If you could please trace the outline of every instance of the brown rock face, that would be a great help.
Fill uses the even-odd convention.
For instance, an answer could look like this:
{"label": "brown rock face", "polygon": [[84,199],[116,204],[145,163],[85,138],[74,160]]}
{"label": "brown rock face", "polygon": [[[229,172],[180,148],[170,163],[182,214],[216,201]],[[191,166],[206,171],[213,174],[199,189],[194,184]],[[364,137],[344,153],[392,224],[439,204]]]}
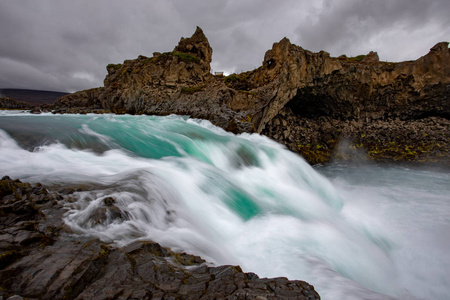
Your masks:
{"label": "brown rock face", "polygon": [[[392,152],[391,159],[410,160],[434,160],[437,156],[446,158],[449,147],[447,139],[443,142],[432,141],[420,147],[412,147],[421,143],[420,135],[412,138],[405,129],[411,121],[427,124],[420,121],[434,116],[447,130],[436,132],[433,127],[422,126],[422,131],[448,137],[448,121],[450,117],[450,52],[447,41],[435,45],[428,54],[414,61],[395,63],[380,62],[376,52],[352,58],[344,56],[334,58],[324,51],[313,53],[293,44],[286,38],[275,44],[266,53],[261,67],[252,71],[223,77],[210,74],[212,50],[207,39],[199,27],[191,38],[182,38],[174,51],[161,54],[157,53],[151,58],[141,56],[118,65],[108,65],[108,74],[105,79],[105,87],[76,93],[60,98],[53,108],[58,113],[74,107],[105,109],[118,113],[167,115],[172,113],[207,119],[216,125],[233,132],[256,132],[266,134],[305,156],[310,162],[324,162],[330,159],[333,152],[340,140],[347,139],[354,140],[362,135],[375,137],[368,143],[372,158],[378,159],[378,149],[385,149],[397,137],[398,149]],[[401,133],[400,137],[391,135],[381,136],[377,126],[368,126],[384,122],[388,125],[395,120],[407,122],[405,126],[393,130]],[[323,151],[320,159],[309,159],[309,152],[302,151],[304,143]],[[282,119],[288,114],[296,121],[291,123],[287,129],[272,124],[275,118]],[[411,155],[404,157],[404,147],[415,148]],[[298,124],[305,122],[312,126],[310,131]],[[374,128],[367,134],[363,128]],[[314,145],[305,142],[314,140]]]}
{"label": "brown rock face", "polygon": [[361,60],[362,62],[371,63],[378,63],[379,61],[379,57],[377,53],[377,52],[370,51],[369,54],[365,55],[363,59]]}
{"label": "brown rock face", "polygon": [[174,51],[179,52],[192,54],[196,56],[207,64],[208,73],[210,70],[209,65],[212,60],[212,49],[210,46],[208,41],[201,28],[198,26],[195,32],[192,37],[188,38],[181,38],[181,39],[177,47],[175,47]]}
{"label": "brown rock face", "polygon": [[280,110],[276,104],[284,101],[276,101],[266,115],[267,119],[271,119],[273,114],[277,112],[276,118],[285,118],[289,124],[285,126],[274,125],[271,121],[261,123],[262,132],[285,144],[294,151],[298,151],[312,163],[322,163],[330,160],[341,140],[348,140],[351,149],[360,148],[367,152],[368,157],[376,160],[425,161],[438,161],[449,165],[448,152],[450,148],[448,141],[450,109],[450,71],[448,67],[450,60],[450,51],[447,43],[439,43],[426,55],[415,61],[396,63],[379,62],[370,53],[359,62],[350,58],[342,57],[331,62],[319,61],[315,66],[334,66],[323,69],[316,74],[311,83],[295,88],[295,82],[285,82],[283,86],[291,86],[291,90],[296,90],[296,94],[286,102]]}

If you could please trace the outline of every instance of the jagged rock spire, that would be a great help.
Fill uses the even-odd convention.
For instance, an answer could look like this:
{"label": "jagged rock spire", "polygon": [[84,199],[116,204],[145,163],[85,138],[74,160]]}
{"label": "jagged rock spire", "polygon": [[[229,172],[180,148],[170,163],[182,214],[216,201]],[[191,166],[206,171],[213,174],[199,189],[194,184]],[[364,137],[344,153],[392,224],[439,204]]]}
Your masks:
{"label": "jagged rock spire", "polygon": [[210,45],[208,40],[204,34],[201,28],[197,26],[195,33],[189,38],[181,38],[179,44],[175,47],[174,51],[188,53],[196,55],[199,58],[204,61],[208,64],[210,64],[212,60],[212,49]]}

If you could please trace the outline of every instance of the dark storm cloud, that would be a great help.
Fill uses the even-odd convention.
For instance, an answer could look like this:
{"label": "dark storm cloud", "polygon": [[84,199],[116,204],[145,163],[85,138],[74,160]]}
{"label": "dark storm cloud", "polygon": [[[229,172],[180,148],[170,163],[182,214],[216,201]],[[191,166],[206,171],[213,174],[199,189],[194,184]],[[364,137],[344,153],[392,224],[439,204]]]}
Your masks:
{"label": "dark storm cloud", "polygon": [[318,51],[324,49],[333,55],[348,54],[353,55],[364,54],[371,50],[378,51],[381,59],[396,61],[415,59],[426,54],[435,43],[450,39],[450,0],[379,0],[375,1],[367,0],[337,0],[335,1],[323,1],[321,6],[317,9],[316,14],[298,26],[296,41],[307,49]]}
{"label": "dark storm cloud", "polygon": [[[166,50],[165,44],[175,45],[181,34],[174,32],[178,37],[170,40],[171,26],[164,25],[170,20],[173,25],[177,19],[174,15],[172,23],[170,13],[172,9],[163,1],[152,1],[153,7],[146,5],[147,1],[134,1],[132,6],[123,1],[1,1],[0,7],[0,87],[22,87],[64,90],[77,90],[101,85],[106,72],[105,66],[111,62],[120,62],[128,58],[134,58],[141,54],[151,51]],[[153,10],[157,6],[161,11]]]}
{"label": "dark storm cloud", "polygon": [[203,29],[214,50],[212,68],[217,71],[238,72],[260,66],[265,52],[276,42],[286,36],[294,43],[312,51],[325,50],[334,55],[346,54],[355,55],[373,50],[379,52],[381,59],[397,60],[414,59],[424,54],[437,42],[449,39],[449,21],[450,1],[436,0],[427,1],[411,0],[322,0],[299,1],[295,0],[266,1],[260,0],[224,0],[220,1],[200,0],[185,1],[167,0],[134,0],[130,1],[104,0],[53,1],[48,0],[0,0],[0,88],[28,88],[69,91],[101,86],[106,72],[105,66],[109,63],[117,63],[143,55],[151,56],[153,52],[171,51],[181,38],[191,36],[197,25]]}

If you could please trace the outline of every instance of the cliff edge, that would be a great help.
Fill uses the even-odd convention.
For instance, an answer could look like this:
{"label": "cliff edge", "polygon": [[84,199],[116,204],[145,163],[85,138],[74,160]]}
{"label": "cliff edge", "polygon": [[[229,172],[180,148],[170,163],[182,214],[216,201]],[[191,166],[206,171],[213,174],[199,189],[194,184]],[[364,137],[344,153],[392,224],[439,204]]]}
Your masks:
{"label": "cliff edge", "polygon": [[198,27],[191,38],[182,38],[172,52],[154,53],[152,57],[140,56],[134,60],[127,60],[122,64],[111,64],[107,66],[108,74],[104,81],[104,87],[79,92],[62,97],[50,108],[57,112],[103,111],[118,113],[165,115],[174,113],[209,120],[214,124],[234,133],[249,132],[262,133],[286,145],[292,150],[301,153],[310,163],[323,163],[333,159],[345,159],[353,150],[364,151],[369,158],[376,160],[399,161],[442,161],[448,164],[450,112],[450,52],[447,42],[438,43],[424,56],[414,61],[395,63],[380,61],[376,52],[354,57],[332,57],[325,51],[314,53],[293,44],[286,38],[277,43],[265,54],[262,66],[252,71],[226,76],[215,76],[210,73],[210,63],[212,59],[212,49],[202,30]]}

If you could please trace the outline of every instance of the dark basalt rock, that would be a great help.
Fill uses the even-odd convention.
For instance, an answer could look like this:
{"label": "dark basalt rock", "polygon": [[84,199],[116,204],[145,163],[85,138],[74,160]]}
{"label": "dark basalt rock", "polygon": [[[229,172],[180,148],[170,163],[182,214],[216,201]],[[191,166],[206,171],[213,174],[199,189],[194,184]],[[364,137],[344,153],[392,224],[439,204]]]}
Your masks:
{"label": "dark basalt rock", "polygon": [[[74,235],[60,218],[64,212],[62,205],[64,199],[59,193],[50,191],[40,184],[32,185],[4,176],[0,182],[0,299],[6,299],[14,295],[28,299],[321,299],[312,286],[302,281],[290,281],[285,278],[259,278],[255,273],[244,273],[239,266],[210,266],[200,257],[184,253],[176,253],[154,242],[136,242],[123,248],[118,248],[95,239]],[[113,198],[104,198],[105,206],[110,209],[115,207]],[[73,197],[73,188],[60,188],[61,193],[68,192]]]}
{"label": "dark basalt rock", "polygon": [[[325,51],[314,53],[293,44],[286,38],[277,43],[265,54],[262,66],[252,71],[228,76],[213,76],[210,72],[212,50],[207,39],[198,27],[192,38],[182,38],[173,52],[157,53],[151,58],[141,56],[134,60],[127,60],[123,64],[109,65],[103,87],[75,93],[60,98],[52,108],[55,112],[85,112],[90,109],[107,110],[117,113],[167,115],[172,113],[210,120],[214,124],[232,132],[255,132],[265,134],[299,152],[312,163],[328,162],[342,140],[349,140],[354,147],[362,144],[354,133],[374,136],[366,150],[371,153],[370,158],[380,160],[444,161],[450,148],[448,139],[427,141],[423,146],[420,135],[397,138],[397,134],[378,129],[399,119],[408,128],[415,124],[427,124],[431,117],[441,118],[439,122],[446,128],[443,133],[425,125],[424,130],[431,136],[443,134],[448,137],[448,121],[450,117],[450,52],[447,41],[433,46],[428,54],[414,61],[394,63],[380,61],[376,52],[354,57],[332,57]],[[286,114],[292,115],[296,122],[290,122],[289,128],[272,127],[276,119],[283,119]],[[405,136],[407,132],[394,125],[391,130]],[[400,145],[393,151],[390,143],[397,139]],[[306,122],[311,124],[313,131],[298,124]],[[362,132],[366,126],[372,128],[366,133]],[[406,149],[415,148],[412,156]]]}
{"label": "dark basalt rock", "polygon": [[310,162],[314,164],[326,162],[330,159],[341,161],[348,161],[356,158],[365,160],[370,159],[381,162],[437,163],[442,166],[450,167],[449,151],[450,151],[449,137],[450,120],[442,117],[428,117],[416,120],[386,119],[373,120],[369,119],[351,120],[338,120],[322,116],[315,118],[311,116],[303,117],[296,115],[288,105],[271,121],[267,125],[263,133],[283,144],[293,151],[298,152]]}

